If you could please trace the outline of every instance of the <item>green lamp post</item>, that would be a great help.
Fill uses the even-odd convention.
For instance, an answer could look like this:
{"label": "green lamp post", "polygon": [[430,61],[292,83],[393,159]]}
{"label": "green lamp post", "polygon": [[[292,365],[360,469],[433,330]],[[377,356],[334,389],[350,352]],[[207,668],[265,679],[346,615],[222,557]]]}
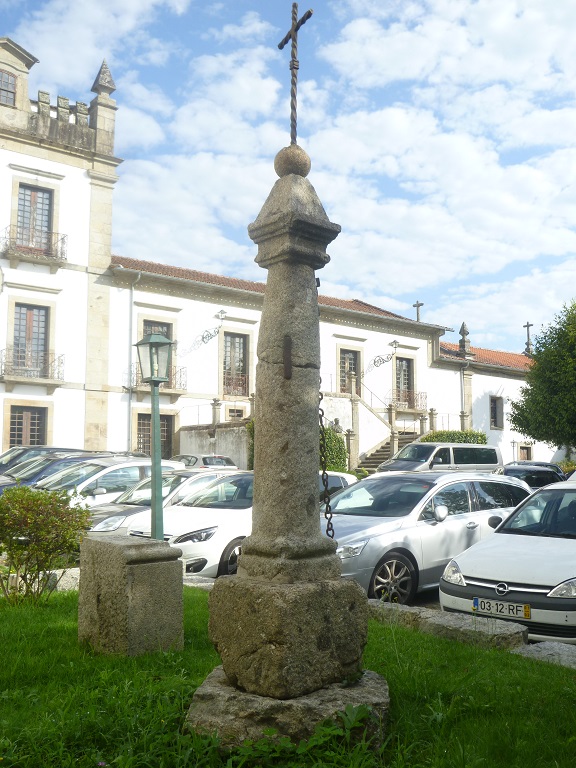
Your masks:
{"label": "green lamp post", "polygon": [[170,350],[173,343],[161,334],[152,333],[147,335],[135,344],[138,354],[142,381],[151,385],[151,454],[152,462],[151,489],[152,493],[151,516],[151,535],[153,539],[163,540],[164,536],[163,525],[163,511],[161,489],[161,448],[159,402],[159,384],[169,381],[169,375]]}

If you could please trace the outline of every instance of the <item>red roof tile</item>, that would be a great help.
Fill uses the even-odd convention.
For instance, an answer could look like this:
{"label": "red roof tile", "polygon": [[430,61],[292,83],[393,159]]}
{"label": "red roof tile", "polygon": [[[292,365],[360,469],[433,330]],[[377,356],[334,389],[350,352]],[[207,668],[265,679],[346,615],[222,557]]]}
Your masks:
{"label": "red roof tile", "polygon": [[[475,347],[470,347],[470,354],[474,356],[474,361],[479,363],[511,368],[524,371],[531,367],[531,359],[523,354],[492,350]],[[440,348],[441,356],[451,359],[458,358],[459,344],[440,341]]]}
{"label": "red roof tile", "polygon": [[[239,279],[153,262],[133,259],[120,256],[112,255],[112,266],[119,266],[161,276],[174,277],[197,282],[264,294],[265,283]],[[403,320],[409,319],[377,307],[357,299],[349,300],[320,295],[319,303],[325,306]]]}

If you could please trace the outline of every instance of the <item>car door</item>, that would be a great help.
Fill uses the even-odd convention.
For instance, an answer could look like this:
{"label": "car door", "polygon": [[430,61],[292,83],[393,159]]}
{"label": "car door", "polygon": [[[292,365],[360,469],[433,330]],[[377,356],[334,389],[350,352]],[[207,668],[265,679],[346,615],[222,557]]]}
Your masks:
{"label": "car door", "polygon": [[[439,488],[425,504],[419,515],[418,528],[420,536],[421,552],[420,585],[437,584],[446,565],[452,557],[479,541],[482,535],[481,515],[474,507],[470,482],[456,480]],[[435,509],[442,506],[447,508],[449,515],[441,522],[437,521]]]}

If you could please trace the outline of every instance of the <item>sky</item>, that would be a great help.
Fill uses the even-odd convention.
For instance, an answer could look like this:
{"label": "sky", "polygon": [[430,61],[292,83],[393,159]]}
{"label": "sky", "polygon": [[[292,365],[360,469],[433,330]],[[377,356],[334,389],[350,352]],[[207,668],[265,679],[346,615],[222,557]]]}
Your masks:
{"label": "sky", "polygon": [[[416,301],[420,301],[420,320],[450,328],[444,339],[457,342],[461,323],[467,323],[471,345],[522,353],[529,321],[532,340],[576,295],[576,59],[573,41],[576,19],[575,0],[319,0],[311,6],[299,3],[299,18],[310,8],[315,12],[298,33],[298,142],[312,158],[311,181],[330,219],[343,229],[328,249],[332,261],[319,273],[322,294],[361,300],[416,320]],[[250,280],[265,281],[266,273],[254,263],[256,248],[247,234],[277,178],[272,165],[276,153],[290,142],[290,47],[277,49],[291,25],[292,2],[279,0],[0,0],[0,30],[40,60],[30,72],[31,98],[38,89],[86,102],[102,60],[106,59],[117,88],[116,154],[123,159],[114,195],[113,253]]]}

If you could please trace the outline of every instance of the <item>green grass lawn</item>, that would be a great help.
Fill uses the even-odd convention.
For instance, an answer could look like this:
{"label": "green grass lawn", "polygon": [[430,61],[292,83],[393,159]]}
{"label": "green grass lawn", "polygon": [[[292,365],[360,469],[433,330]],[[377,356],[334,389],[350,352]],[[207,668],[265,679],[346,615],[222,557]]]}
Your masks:
{"label": "green grass lawn", "polygon": [[383,675],[390,685],[391,707],[386,744],[377,754],[343,729],[324,729],[306,745],[250,745],[231,753],[220,753],[215,740],[181,732],[193,691],[219,662],[207,636],[207,593],[185,588],[185,649],[181,652],[151,654],[135,658],[97,656],[77,643],[77,593],[59,593],[39,608],[0,606],[0,646],[2,650],[0,677],[0,768],[121,768],[197,766],[235,768],[242,766],[319,766],[409,768],[431,767],[462,768],[574,768],[576,764],[576,671],[531,660],[500,651],[490,651],[372,622],[364,666]]}

